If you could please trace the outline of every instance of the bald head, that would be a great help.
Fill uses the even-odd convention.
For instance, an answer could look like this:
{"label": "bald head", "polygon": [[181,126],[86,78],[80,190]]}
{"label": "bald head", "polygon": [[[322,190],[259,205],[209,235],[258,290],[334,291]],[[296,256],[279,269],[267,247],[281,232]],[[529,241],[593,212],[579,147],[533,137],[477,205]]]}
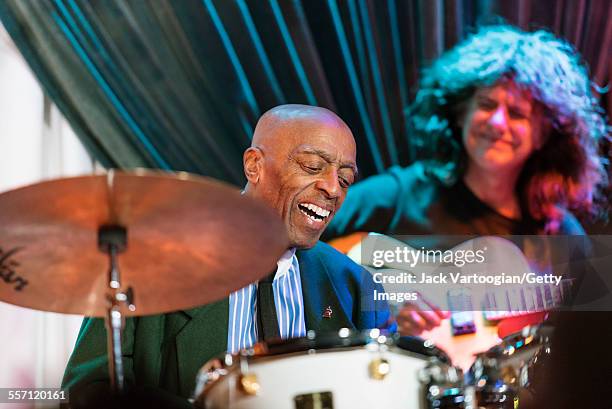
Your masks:
{"label": "bald head", "polygon": [[262,199],[276,210],[285,222],[292,246],[297,247],[310,247],[314,245],[329,222],[342,203],[349,185],[353,183],[356,173],[356,150],[354,138],[348,126],[334,113],[324,108],[302,105],[283,105],[274,108],[265,113],[258,122],[254,133],[251,146],[244,154],[244,169],[248,182],[245,190],[247,194]]}
{"label": "bald head", "polygon": [[296,104],[279,105],[269,110],[261,116],[256,126],[252,140],[252,146],[260,146],[263,144],[274,143],[278,142],[279,137],[284,139],[293,138],[300,136],[301,132],[308,128],[325,126],[344,131],[352,136],[350,129],[343,120],[338,117],[335,113],[325,108],[320,107]]}

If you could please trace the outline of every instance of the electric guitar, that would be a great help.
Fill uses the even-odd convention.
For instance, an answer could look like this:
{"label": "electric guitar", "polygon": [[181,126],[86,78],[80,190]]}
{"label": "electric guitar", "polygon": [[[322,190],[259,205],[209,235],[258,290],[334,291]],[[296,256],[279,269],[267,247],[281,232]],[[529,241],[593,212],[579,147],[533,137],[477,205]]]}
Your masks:
{"label": "electric guitar", "polygon": [[[449,250],[452,254],[464,254],[475,249],[486,249],[486,263],[467,263],[460,266],[443,262],[440,258],[426,259],[399,260],[388,257],[384,260],[374,257],[375,251],[398,255],[417,254],[417,250],[400,241],[388,236],[371,233],[349,236],[331,244],[343,251],[354,261],[368,269],[379,282],[387,277],[405,277],[407,273],[415,276],[412,283],[382,283],[387,294],[414,292],[440,308],[451,312],[451,319],[445,319],[440,326],[420,335],[444,350],[451,358],[455,365],[467,371],[473,362],[475,354],[486,351],[501,342],[501,338],[518,331],[524,326],[537,324],[543,321],[547,312],[561,305],[568,299],[571,288],[571,280],[562,280],[549,277],[551,282],[515,285],[509,284],[487,286],[480,284],[440,284],[422,283],[420,278],[431,276],[447,276],[459,273],[464,276],[475,274],[487,275],[483,271],[495,272],[498,277],[503,271],[517,278],[531,273],[532,279],[536,277],[526,257],[514,243],[499,237],[481,237],[465,241]],[[388,299],[391,309],[398,311],[404,302]]]}

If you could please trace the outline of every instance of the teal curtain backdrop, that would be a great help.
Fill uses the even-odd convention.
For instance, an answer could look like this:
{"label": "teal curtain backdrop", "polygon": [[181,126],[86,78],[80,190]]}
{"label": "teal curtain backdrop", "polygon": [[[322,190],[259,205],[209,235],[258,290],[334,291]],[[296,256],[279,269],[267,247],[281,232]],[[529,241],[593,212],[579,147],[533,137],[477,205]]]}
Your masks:
{"label": "teal curtain backdrop", "polygon": [[377,173],[394,164],[407,164],[413,161],[404,111],[413,98],[420,68],[468,34],[477,24],[490,22],[498,16],[525,29],[547,28],[574,44],[582,53],[599,85],[608,85],[610,78],[609,55],[612,48],[612,1],[600,0],[291,0],[1,0],[0,18],[49,96],[57,104],[91,154],[105,166],[122,168],[145,167],[187,171],[210,176],[238,185],[243,184],[242,152],[249,144],[256,118],[268,109],[281,103],[302,103],[328,107],[344,118],[354,131],[358,144],[358,159],[362,176]]}

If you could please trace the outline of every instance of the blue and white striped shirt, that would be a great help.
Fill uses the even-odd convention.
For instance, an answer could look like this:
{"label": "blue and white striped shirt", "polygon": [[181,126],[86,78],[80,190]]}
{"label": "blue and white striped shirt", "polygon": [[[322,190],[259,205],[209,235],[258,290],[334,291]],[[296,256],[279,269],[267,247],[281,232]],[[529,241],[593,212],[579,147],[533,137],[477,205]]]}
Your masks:
{"label": "blue and white striped shirt", "polygon": [[[272,284],[280,334],[283,339],[306,336],[305,324],[303,299],[299,266],[294,248],[284,253],[277,263],[277,269]],[[253,283],[230,294],[229,303],[228,337],[227,348],[229,352],[236,352],[244,348],[248,348],[255,344],[258,338],[257,317],[257,283]]]}

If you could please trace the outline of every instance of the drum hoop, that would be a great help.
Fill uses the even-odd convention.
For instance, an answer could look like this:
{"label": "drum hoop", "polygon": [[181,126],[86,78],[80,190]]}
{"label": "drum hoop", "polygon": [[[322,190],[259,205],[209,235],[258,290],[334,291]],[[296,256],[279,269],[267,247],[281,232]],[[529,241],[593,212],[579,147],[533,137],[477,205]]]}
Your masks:
{"label": "drum hoop", "polygon": [[[520,331],[508,335],[502,339],[500,343],[485,351],[477,355],[485,358],[494,359],[505,359],[502,352],[509,347],[515,348],[518,353],[519,350],[520,352],[540,349],[548,343],[549,339],[552,334],[553,328],[545,325],[527,326]],[[525,342],[529,339],[531,339],[529,342]]]}
{"label": "drum hoop", "polygon": [[[356,350],[366,349],[368,344],[372,342],[354,343],[350,342],[346,345],[304,348],[287,352],[266,352],[254,353],[252,348],[241,353],[231,354],[232,363],[229,365],[225,365],[225,353],[220,359],[223,364],[222,368],[226,371],[215,380],[206,385],[196,399],[201,399],[209,395],[216,385],[221,384],[221,380],[239,372],[241,367],[240,360],[245,358],[248,364],[252,365],[269,362],[273,362],[280,359],[291,358],[307,355],[315,355],[336,352],[346,352]],[[439,360],[436,356],[432,356],[402,348],[397,345],[397,341],[398,337],[390,336],[389,341],[378,346],[386,346],[386,349],[377,352],[381,354],[397,354],[427,361],[432,359]],[[302,338],[297,339],[286,340],[277,344],[294,343]]]}

